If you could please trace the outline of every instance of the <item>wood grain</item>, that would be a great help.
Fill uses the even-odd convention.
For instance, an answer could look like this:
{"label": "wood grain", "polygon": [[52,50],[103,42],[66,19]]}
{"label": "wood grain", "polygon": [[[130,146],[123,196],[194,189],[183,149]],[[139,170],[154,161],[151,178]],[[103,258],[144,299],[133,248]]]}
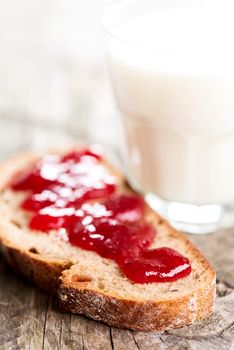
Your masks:
{"label": "wood grain", "polygon": [[90,320],[84,317],[62,313],[58,309],[56,297],[51,295],[49,296],[39,290],[23,278],[15,275],[1,258],[0,263],[0,350],[19,350],[23,349],[48,350],[62,349],[71,350],[172,350],[230,350],[234,348],[234,231],[222,231],[212,235],[196,236],[189,237],[200,247],[213,263],[218,272],[217,297],[214,314],[208,320],[197,323],[193,325],[162,333],[142,333],[112,328],[101,323]]}

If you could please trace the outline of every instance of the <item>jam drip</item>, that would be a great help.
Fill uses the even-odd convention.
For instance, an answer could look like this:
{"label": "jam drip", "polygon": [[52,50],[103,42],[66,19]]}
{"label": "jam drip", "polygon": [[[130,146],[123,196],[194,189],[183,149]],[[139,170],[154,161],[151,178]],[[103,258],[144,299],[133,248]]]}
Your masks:
{"label": "jam drip", "polygon": [[16,175],[11,185],[12,190],[19,191],[27,191],[27,196],[20,206],[24,209],[31,212],[31,218],[28,226],[33,230],[48,232],[52,230],[56,230],[55,234],[69,242],[73,245],[88,250],[95,251],[102,257],[114,260],[119,266],[122,272],[131,280],[137,283],[168,282],[187,276],[191,271],[189,260],[174,250],[166,247],[154,249],[149,249],[156,236],[156,230],[149,224],[144,222],[145,206],[143,199],[135,195],[122,195],[116,194],[116,185],[113,177],[103,165],[101,156],[89,150],[73,151],[63,156],[49,155],[37,162],[33,168]]}

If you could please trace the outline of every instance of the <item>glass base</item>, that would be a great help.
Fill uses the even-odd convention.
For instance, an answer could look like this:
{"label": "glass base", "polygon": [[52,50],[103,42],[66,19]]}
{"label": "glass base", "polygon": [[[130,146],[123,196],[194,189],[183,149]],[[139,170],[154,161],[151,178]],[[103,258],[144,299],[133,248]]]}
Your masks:
{"label": "glass base", "polygon": [[172,224],[176,228],[180,230],[188,233],[197,234],[205,234],[214,232],[220,229],[225,229],[229,228],[234,227],[234,204],[230,205],[197,205],[187,204],[175,202],[168,202],[159,198],[153,194],[146,194],[145,198],[147,202],[152,208],[158,212]]}

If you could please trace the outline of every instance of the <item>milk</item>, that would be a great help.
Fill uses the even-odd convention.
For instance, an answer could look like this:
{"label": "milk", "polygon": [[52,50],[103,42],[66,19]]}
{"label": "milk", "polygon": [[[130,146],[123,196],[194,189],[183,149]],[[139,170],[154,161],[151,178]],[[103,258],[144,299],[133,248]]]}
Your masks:
{"label": "milk", "polygon": [[128,176],[135,185],[146,192],[151,192],[166,200],[193,204],[228,203],[234,201],[234,32],[234,24],[232,12],[218,9],[191,8],[183,9],[162,10],[143,14],[124,21],[116,28],[116,38],[112,38],[108,54],[110,70],[117,102],[123,116],[127,142],[126,163]]}

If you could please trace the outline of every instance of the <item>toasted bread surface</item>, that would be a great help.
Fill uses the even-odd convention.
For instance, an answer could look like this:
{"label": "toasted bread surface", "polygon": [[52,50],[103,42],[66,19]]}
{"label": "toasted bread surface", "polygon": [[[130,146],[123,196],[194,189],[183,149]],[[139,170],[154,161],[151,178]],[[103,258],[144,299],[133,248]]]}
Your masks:
{"label": "toasted bread surface", "polygon": [[[185,235],[175,230],[163,219],[146,205],[146,220],[154,225],[157,235],[152,247],[159,247],[166,246],[176,249],[190,260],[192,267],[192,273],[187,277],[174,282],[142,284],[134,283],[127,279],[121,272],[116,263],[111,260],[102,258],[98,254],[75,247],[60,239],[52,231],[48,234],[37,231],[32,231],[27,227],[28,215],[23,210],[19,209],[19,204],[25,195],[25,193],[11,191],[8,187],[9,182],[14,174],[35,162],[42,155],[30,154],[25,154],[16,157],[2,165],[0,169],[0,247],[10,264],[18,271],[28,277],[44,290],[51,292],[58,292],[61,307],[67,311],[84,315],[117,327],[143,331],[161,331],[173,327],[179,327],[209,316],[212,311],[215,295],[215,272],[206,259]],[[126,183],[123,176],[108,163],[104,160],[104,166],[108,167],[111,173],[116,176],[120,192],[131,192]]]}

